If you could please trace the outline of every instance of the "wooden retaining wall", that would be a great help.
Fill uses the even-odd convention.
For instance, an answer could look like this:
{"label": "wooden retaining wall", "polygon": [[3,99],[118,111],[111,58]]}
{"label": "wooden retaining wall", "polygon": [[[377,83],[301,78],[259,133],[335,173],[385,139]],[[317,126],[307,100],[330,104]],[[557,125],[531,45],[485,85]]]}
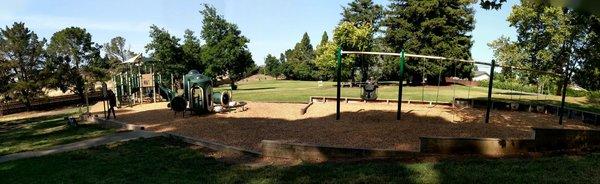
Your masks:
{"label": "wooden retaining wall", "polygon": [[499,157],[509,155],[516,155],[525,154],[534,150],[534,139],[509,139],[487,138],[467,138],[445,137],[420,137],[420,153],[441,154],[471,154],[488,156],[493,157]]}
{"label": "wooden retaining wall", "polygon": [[348,148],[323,146],[306,144],[292,143],[288,143],[280,141],[268,140],[263,140],[261,143],[261,151],[263,156],[294,159],[310,162],[321,162],[338,159],[354,159],[358,158],[365,159],[372,158],[370,159],[379,158],[414,158],[419,152],[413,152],[392,150],[372,149]]}
{"label": "wooden retaining wall", "polygon": [[498,157],[525,154],[535,152],[575,151],[596,150],[600,148],[600,130],[587,130],[565,129],[543,128],[533,128],[535,136],[531,139],[507,139],[485,138],[467,138],[445,137],[421,137],[420,152],[434,154],[473,154]]}

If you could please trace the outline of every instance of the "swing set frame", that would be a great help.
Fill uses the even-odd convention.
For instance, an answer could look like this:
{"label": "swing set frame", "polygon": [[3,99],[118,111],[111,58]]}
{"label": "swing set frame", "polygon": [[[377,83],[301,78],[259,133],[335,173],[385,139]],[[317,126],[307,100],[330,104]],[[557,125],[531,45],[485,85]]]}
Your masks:
{"label": "swing set frame", "polygon": [[[459,59],[436,56],[412,54],[407,53],[403,50],[399,53],[376,52],[354,51],[344,51],[339,47],[336,54],[337,61],[336,72],[337,85],[336,108],[336,120],[340,120],[341,84],[341,71],[342,55],[367,55],[390,56],[394,56],[399,57],[399,63],[398,82],[399,80],[396,119],[401,120],[402,116],[401,112],[402,106],[403,87],[404,75],[404,70],[406,62],[406,57],[440,60],[485,65],[490,66],[490,77],[488,86],[487,105],[484,123],[489,123],[492,106],[493,83],[494,79],[494,71],[495,67],[509,68],[517,70],[521,70],[556,76],[561,76],[561,74],[534,70],[511,66],[505,66],[497,64],[495,60],[491,60],[491,63],[472,60]],[[559,110],[560,116],[559,124],[562,125],[563,121],[566,92],[569,74],[569,64],[567,63],[566,69],[564,74],[562,74],[565,80],[564,81],[561,105]]]}

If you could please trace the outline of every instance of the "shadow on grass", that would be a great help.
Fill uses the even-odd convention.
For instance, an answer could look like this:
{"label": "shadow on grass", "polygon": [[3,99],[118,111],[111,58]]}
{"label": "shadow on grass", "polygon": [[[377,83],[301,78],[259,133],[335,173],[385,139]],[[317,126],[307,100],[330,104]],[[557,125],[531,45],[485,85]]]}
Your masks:
{"label": "shadow on grass", "polygon": [[141,183],[306,183],[504,183],[594,183],[600,179],[595,167],[600,164],[600,157],[596,154],[584,156],[570,156],[541,158],[533,160],[523,159],[508,159],[500,160],[472,159],[453,161],[442,160],[437,162],[409,164],[393,160],[386,160],[370,162],[307,164],[283,167],[271,166],[252,168],[241,165],[224,163],[205,155],[200,151],[189,149],[189,145],[175,140],[164,138],[144,139],[83,150],[36,158],[14,161],[0,164],[0,177],[4,183],[125,183],[133,181]]}
{"label": "shadow on grass", "polygon": [[505,95],[523,96],[533,96],[533,94],[526,93],[516,92],[493,92],[494,94]]}
{"label": "shadow on grass", "polygon": [[264,90],[277,89],[274,87],[263,87],[259,88],[239,88],[235,91],[251,91],[260,90]]}
{"label": "shadow on grass", "polygon": [[67,126],[67,123],[63,116],[49,116],[48,119],[43,119],[37,118],[26,120],[27,123],[21,123],[16,125],[12,125],[12,128],[4,130],[0,135],[0,155],[46,148],[57,145],[70,143],[89,138],[93,138],[114,132],[114,130],[103,129],[100,125],[94,124],[81,124],[76,127]]}

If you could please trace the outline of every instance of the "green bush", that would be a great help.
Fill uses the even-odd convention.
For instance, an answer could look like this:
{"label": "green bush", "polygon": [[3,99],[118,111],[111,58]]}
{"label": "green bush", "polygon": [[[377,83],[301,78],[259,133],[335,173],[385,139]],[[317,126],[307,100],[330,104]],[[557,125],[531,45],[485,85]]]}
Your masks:
{"label": "green bush", "polygon": [[[494,80],[494,88],[499,89],[510,90],[524,92],[532,93],[536,93],[539,91],[538,90],[537,86],[530,85],[528,84],[522,84],[518,82],[506,81],[500,81]],[[580,90],[576,90],[569,88],[567,88],[567,96],[572,97],[584,97],[588,96],[588,92],[586,91]],[[551,86],[550,89],[544,89],[544,91],[545,95],[548,91],[549,90],[551,94],[552,93],[556,92],[557,90],[556,86]],[[489,83],[490,82],[486,80],[480,82],[480,86],[483,87],[488,87]]]}
{"label": "green bush", "polygon": [[[516,82],[504,81],[498,81],[494,80],[494,82],[493,87],[497,89],[511,90],[516,91],[532,93],[536,93],[537,92],[537,88],[538,87],[529,85],[521,84]],[[489,83],[489,81],[485,80],[480,82],[480,86],[484,87],[488,87]]]}
{"label": "green bush", "polygon": [[600,104],[600,91],[592,91],[587,94],[588,102],[598,104]]}

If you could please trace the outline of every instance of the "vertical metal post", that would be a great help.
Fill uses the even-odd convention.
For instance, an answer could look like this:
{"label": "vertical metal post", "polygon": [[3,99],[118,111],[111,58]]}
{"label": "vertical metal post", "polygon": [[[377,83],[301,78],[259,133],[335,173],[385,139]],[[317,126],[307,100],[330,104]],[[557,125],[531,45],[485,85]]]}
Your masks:
{"label": "vertical metal post", "polygon": [[487,108],[485,118],[485,123],[489,123],[490,115],[492,107],[493,102],[492,102],[493,84],[494,76],[494,72],[496,61],[494,60],[492,60],[490,72],[490,76],[488,90]]}
{"label": "vertical metal post", "polygon": [[172,73],[171,75],[171,90],[175,92],[176,94],[176,92],[174,88],[174,78]]}
{"label": "vertical metal post", "polygon": [[398,95],[397,114],[397,120],[401,120],[401,109],[403,90],[404,72],[405,59],[404,52],[405,54],[404,50],[402,50],[400,59],[399,68],[399,88]]}
{"label": "vertical metal post", "polygon": [[138,65],[138,75],[137,79],[138,81],[138,85],[139,103],[141,104],[143,103],[143,99],[142,84],[141,85],[142,81],[141,68],[141,62],[139,67]]}
{"label": "vertical metal post", "polygon": [[566,97],[567,90],[568,84],[570,78],[569,73],[569,64],[567,61],[567,65],[565,69],[563,86],[562,87],[562,94],[561,105],[559,111],[560,116],[559,121],[559,125],[563,125],[564,113]]}
{"label": "vertical metal post", "polygon": [[155,80],[155,74],[153,70],[153,65],[152,65],[150,70],[151,70],[150,72],[152,76],[151,79],[152,77],[152,91],[153,99],[153,103],[156,103],[156,84],[157,82]]}
{"label": "vertical metal post", "polygon": [[336,69],[337,69],[336,73],[337,77],[337,89],[336,106],[336,120],[339,120],[340,118],[340,107],[341,89],[341,67],[342,55],[342,51],[341,46],[339,49],[338,47],[337,58],[337,65]]}

